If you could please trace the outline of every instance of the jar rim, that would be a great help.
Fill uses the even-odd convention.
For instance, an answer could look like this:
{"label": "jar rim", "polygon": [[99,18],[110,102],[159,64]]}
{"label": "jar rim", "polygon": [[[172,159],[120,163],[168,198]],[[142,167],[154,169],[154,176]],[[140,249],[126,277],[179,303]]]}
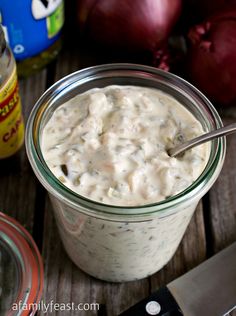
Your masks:
{"label": "jar rim", "polygon": [[212,142],[215,146],[211,146],[211,154],[207,165],[202,173],[188,188],[176,195],[156,203],[134,206],[124,206],[104,204],[90,199],[80,195],[71,190],[60,182],[53,174],[45,162],[40,149],[38,137],[41,120],[44,112],[52,103],[57,98],[66,91],[73,88],[80,83],[81,85],[92,82],[100,76],[106,76],[112,79],[115,75],[130,76],[142,76],[142,79],[152,81],[156,79],[168,81],[174,88],[179,83],[183,94],[186,89],[186,94],[196,98],[199,106],[202,105],[211,117],[211,122],[215,128],[223,127],[223,123],[217,111],[208,99],[194,86],[185,80],[174,74],[160,70],[150,66],[126,63],[114,63],[94,66],[77,71],[64,77],[52,85],[39,99],[32,110],[26,128],[26,147],[28,158],[35,173],[42,184],[51,194],[72,207],[80,206],[80,211],[96,216],[102,217],[108,215],[136,216],[138,217],[149,214],[165,211],[169,208],[197,195],[202,191],[206,192],[208,189],[206,188],[210,178],[219,174],[223,164],[226,148],[226,141],[225,137],[218,138]]}
{"label": "jar rim", "polygon": [[36,245],[32,237],[25,228],[14,219],[5,214],[0,211],[0,240],[5,251],[7,252],[14,262],[16,270],[17,276],[16,280],[18,281],[16,285],[17,289],[12,306],[9,306],[9,315],[19,315],[24,316],[29,315],[29,310],[31,315],[36,314],[36,309],[30,310],[32,306],[36,307],[41,299],[43,288],[43,265],[42,258]]}

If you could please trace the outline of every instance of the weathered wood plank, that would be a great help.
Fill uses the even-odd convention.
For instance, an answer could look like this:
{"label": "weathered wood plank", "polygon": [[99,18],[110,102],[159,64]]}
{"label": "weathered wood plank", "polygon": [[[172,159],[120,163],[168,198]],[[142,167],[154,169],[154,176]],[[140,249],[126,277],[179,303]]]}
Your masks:
{"label": "weathered wood plank", "polygon": [[[210,192],[209,200],[210,204],[209,210],[210,214],[209,218],[210,220],[208,224],[209,230],[212,235],[212,251],[213,253],[217,252],[231,243],[236,240],[236,168],[236,133],[231,135],[227,136],[227,150],[225,162],[221,173],[218,179],[212,188]],[[234,122],[236,118],[236,113],[235,109],[230,109],[228,113],[230,116],[224,118],[224,124],[228,124]]]}

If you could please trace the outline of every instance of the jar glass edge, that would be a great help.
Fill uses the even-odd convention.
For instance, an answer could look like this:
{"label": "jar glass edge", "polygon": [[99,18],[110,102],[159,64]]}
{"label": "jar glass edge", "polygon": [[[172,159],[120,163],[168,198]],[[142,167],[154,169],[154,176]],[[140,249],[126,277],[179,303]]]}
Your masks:
{"label": "jar glass edge", "polygon": [[[83,207],[85,212],[87,207],[95,214],[100,212],[109,215],[135,215],[140,216],[163,211],[174,204],[180,203],[187,198],[191,197],[200,193],[200,189],[203,194],[209,190],[207,183],[211,183],[210,187],[215,180],[212,175],[218,176],[223,164],[226,150],[226,141],[224,136],[217,140],[217,148],[214,159],[208,169],[187,189],[183,191],[185,196],[183,197],[182,192],[171,199],[160,203],[131,207],[119,207],[98,203],[82,197],[64,188],[58,192],[57,187],[58,183],[55,182],[52,175],[45,173],[44,167],[35,147],[35,135],[34,131],[36,119],[40,109],[55,95],[55,91],[59,93],[78,79],[82,80],[89,75],[95,76],[98,73],[102,73],[113,70],[122,71],[123,69],[133,71],[149,72],[153,75],[162,76],[167,79],[176,80],[186,87],[201,100],[211,113],[217,128],[223,126],[221,119],[216,110],[209,100],[197,89],[185,80],[173,74],[164,72],[149,66],[130,64],[107,64],[87,68],[80,70],[66,76],[58,81],[41,96],[32,111],[26,127],[26,146],[27,154],[33,169],[43,186],[52,194],[72,207],[76,205],[76,201]],[[207,177],[211,177],[211,181],[209,182]],[[72,201],[67,197],[73,197]],[[63,189],[65,194],[63,194]]]}

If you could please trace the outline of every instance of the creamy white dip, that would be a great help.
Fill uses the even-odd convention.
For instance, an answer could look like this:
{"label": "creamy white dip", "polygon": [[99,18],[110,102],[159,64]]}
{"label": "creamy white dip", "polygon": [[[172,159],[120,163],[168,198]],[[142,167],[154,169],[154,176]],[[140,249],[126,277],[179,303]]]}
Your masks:
{"label": "creamy white dip", "polygon": [[199,176],[205,168],[209,155],[209,145],[205,144],[187,151],[183,156],[175,158],[171,157],[167,154],[167,149],[181,142],[195,137],[204,133],[202,126],[198,120],[183,106],[176,99],[158,90],[144,87],[128,86],[109,86],[101,89],[95,88],[77,96],[57,108],[43,130],[41,149],[46,162],[53,173],[66,186],[77,193],[95,201],[113,205],[128,206],[142,205],[161,201],[182,191],[192,184]]}
{"label": "creamy white dip", "polygon": [[[41,145],[43,155],[47,164],[56,177],[72,190],[92,200],[115,205],[137,206],[160,201],[176,194],[188,187],[203,172],[209,156],[209,144],[204,144],[188,151],[182,157],[172,158],[168,156],[167,149],[182,141],[190,139],[203,133],[203,128],[196,118],[171,96],[154,89],[130,86],[109,86],[102,89],[93,89],[70,100],[62,105],[55,111],[43,130]],[[170,207],[164,212],[156,212],[154,217],[147,215],[144,220],[135,218],[127,220],[126,214],[114,220],[112,216],[103,218],[98,216],[85,214],[79,204],[72,208],[51,195],[54,211],[62,241],[69,256],[81,269],[94,276],[103,280],[120,282],[144,278],[159,270],[170,260],[177,248],[201,196],[199,194]]]}

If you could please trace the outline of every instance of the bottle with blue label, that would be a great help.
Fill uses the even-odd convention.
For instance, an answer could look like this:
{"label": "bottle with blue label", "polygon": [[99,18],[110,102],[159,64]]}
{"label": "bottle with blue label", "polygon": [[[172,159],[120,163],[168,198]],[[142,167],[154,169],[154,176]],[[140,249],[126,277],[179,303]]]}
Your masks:
{"label": "bottle with blue label", "polygon": [[14,54],[17,63],[17,67],[19,76],[24,77],[36,72],[41,69],[54,59],[58,54],[61,48],[61,31],[64,21],[64,0],[14,0],[13,2],[8,0],[0,0],[0,22],[3,26],[6,38]]}

